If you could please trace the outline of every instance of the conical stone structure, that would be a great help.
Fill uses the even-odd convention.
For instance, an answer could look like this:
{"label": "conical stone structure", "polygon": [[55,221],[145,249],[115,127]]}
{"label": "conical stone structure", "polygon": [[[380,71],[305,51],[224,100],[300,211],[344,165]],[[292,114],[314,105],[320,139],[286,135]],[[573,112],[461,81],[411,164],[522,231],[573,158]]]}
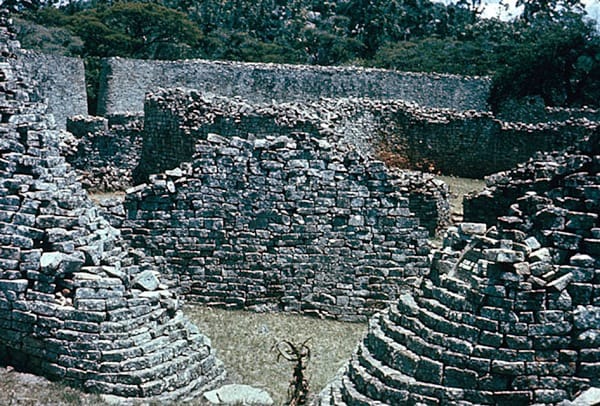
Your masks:
{"label": "conical stone structure", "polygon": [[321,393],[319,404],[351,405],[524,404],[566,404],[587,388],[600,386],[600,235],[599,220],[600,164],[598,139],[596,135],[583,143],[578,150],[540,156],[546,160],[530,161],[530,167],[545,168],[546,177],[513,203],[507,216],[499,217],[496,226],[488,228],[483,224],[467,223],[450,230],[443,249],[435,253],[430,275],[413,294],[406,294],[390,308],[371,319],[368,333],[338,380]]}
{"label": "conical stone structure", "polygon": [[0,360],[18,368],[53,378],[90,391],[130,398],[184,399],[212,388],[224,379],[222,363],[214,357],[209,340],[183,316],[178,300],[159,280],[157,270],[140,255],[132,251],[121,239],[119,231],[113,228],[101,217],[61,155],[61,133],[54,130],[51,118],[45,115],[45,105],[30,102],[28,78],[21,77],[17,62],[19,45],[7,27],[6,13],[0,19]]}

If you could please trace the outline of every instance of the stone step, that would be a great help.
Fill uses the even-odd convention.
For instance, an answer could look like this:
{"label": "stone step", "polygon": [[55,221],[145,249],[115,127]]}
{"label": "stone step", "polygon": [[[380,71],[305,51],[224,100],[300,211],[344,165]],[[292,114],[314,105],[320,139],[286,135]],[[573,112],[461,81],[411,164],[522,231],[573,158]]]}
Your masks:
{"label": "stone step", "polygon": [[[390,387],[376,377],[372,375],[360,364],[356,358],[353,358],[350,363],[346,379],[352,382],[351,388],[356,392],[352,394],[354,400],[359,400],[360,404],[367,399],[369,399],[368,404],[389,404],[393,405],[402,404],[407,404],[409,399],[409,392],[406,390],[401,390]],[[347,389],[346,381],[343,381],[344,385],[343,388]],[[354,402],[347,400],[347,403],[353,405]],[[358,398],[355,394],[359,394]]]}
{"label": "stone step", "polygon": [[368,333],[365,342],[371,352],[379,360],[388,366],[403,373],[410,375],[414,374],[420,357],[405,346],[395,341],[391,338],[385,335],[380,326],[380,314],[371,319]]}
{"label": "stone step", "polygon": [[342,378],[340,390],[343,399],[345,403],[350,406],[387,406],[387,404],[379,401],[374,400],[359,392],[352,382],[348,376],[344,375]]}
{"label": "stone step", "polygon": [[[361,382],[367,380],[364,373],[368,373],[372,378],[382,382],[378,387],[372,382],[372,387],[383,388],[387,387],[402,391],[408,391],[410,401],[406,404],[414,404],[414,401],[421,402],[425,399],[439,400],[441,404],[459,404],[464,405],[495,404],[494,393],[476,388],[470,389],[459,388],[442,385],[443,365],[437,363],[437,369],[430,366],[424,358],[415,376],[408,376],[383,364],[372,355],[367,347],[361,344],[356,352],[355,359],[350,363],[348,375],[353,382]],[[436,373],[438,377],[437,383],[428,382]],[[384,399],[387,394],[381,393],[380,399]],[[356,374],[364,375],[356,378]]]}
{"label": "stone step", "polygon": [[318,398],[313,401],[312,406],[347,406],[347,403],[343,399],[343,395],[341,390],[342,382],[342,377],[338,377],[340,378],[329,384],[319,393]]}
{"label": "stone step", "polygon": [[[392,381],[403,388],[398,388],[390,386],[376,376],[371,374],[360,362],[358,356],[350,362],[347,376],[353,383],[354,388],[360,393],[363,394],[377,402],[384,401],[391,405],[409,405],[413,404],[434,405],[440,404],[440,400],[430,396],[425,396],[410,389],[415,387],[408,383],[411,378],[404,375],[396,371],[392,372],[396,378]],[[379,371],[376,373],[380,375],[386,373],[386,371]]]}
{"label": "stone step", "polygon": [[422,359],[414,376],[408,376],[386,366],[372,356],[367,348],[362,344],[357,352],[357,360],[370,374],[380,380],[387,386],[400,390],[407,390],[412,394],[417,394],[427,398],[440,399],[446,402],[454,402],[462,400],[465,390],[441,386],[441,382],[443,374],[443,365],[436,362],[432,369],[432,363],[428,360]]}
{"label": "stone step", "polygon": [[420,356],[425,354],[428,358],[440,359],[443,352],[446,351],[445,338],[442,334],[434,332],[428,333],[421,335],[424,331],[423,329],[418,333],[414,332],[396,324],[389,318],[384,316],[381,320],[380,327],[384,334],[395,341],[402,344],[414,353]]}

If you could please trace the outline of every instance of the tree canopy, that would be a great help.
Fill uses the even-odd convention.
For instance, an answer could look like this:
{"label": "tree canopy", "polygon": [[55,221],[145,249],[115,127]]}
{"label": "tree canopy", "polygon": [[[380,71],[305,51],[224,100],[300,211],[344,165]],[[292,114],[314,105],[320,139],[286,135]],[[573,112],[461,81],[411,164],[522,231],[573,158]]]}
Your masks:
{"label": "tree canopy", "polygon": [[355,64],[403,70],[492,76],[494,81],[491,103],[496,109],[506,99],[537,95],[549,106],[599,105],[600,34],[586,17],[580,0],[518,0],[524,11],[513,21],[480,18],[481,0],[462,0],[446,5],[428,0],[257,0],[250,2],[243,0],[120,0],[75,0],[59,8],[48,6],[56,0],[3,0],[3,4],[28,21],[28,28],[21,30],[25,43],[36,46],[35,40],[27,42],[26,37],[36,35],[33,23],[41,25],[39,32],[46,30],[45,41],[36,45],[81,56],[97,71],[97,58],[112,56],[158,59],[200,58],[330,65],[337,64]]}

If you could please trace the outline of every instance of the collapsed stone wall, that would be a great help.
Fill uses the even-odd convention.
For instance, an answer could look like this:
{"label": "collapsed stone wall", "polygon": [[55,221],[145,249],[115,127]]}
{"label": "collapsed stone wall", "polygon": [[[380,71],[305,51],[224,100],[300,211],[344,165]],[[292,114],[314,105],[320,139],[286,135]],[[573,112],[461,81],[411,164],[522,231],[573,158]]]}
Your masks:
{"label": "collapsed stone wall", "polygon": [[[371,318],[367,336],[360,344],[339,379],[322,392],[318,403],[323,405],[388,404],[478,404],[567,404],[590,387],[600,387],[600,228],[598,201],[584,198],[590,191],[600,191],[600,151],[597,137],[589,137],[578,149],[548,156],[540,156],[534,167],[550,169],[559,176],[552,178],[539,178],[537,182],[550,185],[535,193],[536,187],[516,199],[510,209],[497,219],[497,225],[488,229],[484,223],[465,223],[449,230],[444,249],[434,252],[430,275],[413,294],[405,294],[387,310]],[[584,165],[571,165],[575,161]]]}
{"label": "collapsed stone wall", "polygon": [[[304,132],[318,138],[325,138],[336,145],[336,149],[345,151],[354,149],[367,156],[375,155],[376,129],[379,125],[381,107],[386,103],[361,99],[321,100],[304,104],[292,103],[252,104],[242,100],[217,97],[208,97],[196,91],[176,89],[159,91],[146,98],[144,141],[139,165],[134,171],[134,180],[138,183],[146,180],[151,173],[158,173],[189,161],[194,153],[197,141],[206,139],[209,134],[218,134],[226,137],[261,138],[271,135],[289,135],[296,132]],[[401,179],[402,192],[408,197],[410,210],[420,219],[420,223],[433,235],[449,223],[448,186],[437,180],[431,175],[413,171],[402,171],[397,174]],[[407,107],[404,102],[393,102],[399,108]]]}
{"label": "collapsed stone wall", "polygon": [[[148,103],[158,110],[168,128],[181,130],[179,135],[162,130],[156,133],[172,151],[187,143],[193,155],[178,167],[150,177],[149,182],[129,190],[125,199],[126,219],[122,225],[133,246],[145,249],[147,253],[166,259],[173,284],[187,291],[189,297],[205,303],[229,306],[291,310],[348,320],[360,320],[395,299],[402,290],[415,283],[428,263],[427,231],[418,227],[418,220],[411,214],[407,197],[409,182],[403,174],[387,169],[383,163],[366,157],[334,137],[334,133],[306,132],[272,126],[272,134],[243,131],[224,137],[207,131],[204,127],[206,101],[199,93],[172,90],[149,95]],[[240,105],[219,99],[221,106],[229,108],[233,121],[246,122],[240,113]],[[280,115],[278,121],[291,117]]]}
{"label": "collapsed stone wall", "polygon": [[134,114],[114,115],[107,118],[88,116],[78,116],[70,117],[67,121],[67,129],[74,137],[70,146],[70,150],[65,155],[68,161],[78,172],[85,189],[92,192],[106,192],[123,191],[132,185],[132,177],[133,171],[140,161],[142,146],[143,116]]}
{"label": "collapsed stone wall", "polygon": [[[482,192],[469,194],[463,198],[464,216],[465,221],[479,221],[491,225],[495,223],[497,217],[509,211],[511,206],[517,198],[529,192],[545,195],[555,189],[557,184],[564,181],[566,176],[573,173],[587,171],[595,164],[584,156],[559,152],[547,152],[537,154],[526,162],[511,170],[493,174],[486,178],[486,187]],[[595,185],[583,189],[571,199],[581,200],[589,210],[600,211],[600,190]],[[583,144],[588,145],[591,139],[600,144],[598,130]]]}
{"label": "collapsed stone wall", "polygon": [[82,60],[78,58],[55,55],[19,49],[17,62],[19,75],[27,77],[32,85],[32,100],[45,103],[48,107],[48,112],[52,114],[58,128],[65,129],[68,117],[78,115],[88,114],[84,64]]}
{"label": "collapsed stone wall", "polygon": [[392,153],[401,164],[420,169],[427,168],[448,175],[475,178],[481,178],[492,173],[509,169],[528,159],[538,151],[547,151],[562,150],[595,131],[600,125],[585,118],[571,119],[565,121],[533,124],[507,122],[495,119],[491,113],[471,112],[459,112],[447,110],[414,108],[406,109],[388,108],[385,119],[380,120],[381,126],[378,130],[381,134],[384,150]]}
{"label": "collapsed stone wall", "polygon": [[156,61],[115,58],[104,59],[100,82],[98,114],[143,111],[144,94],[157,88],[187,87],[222,96],[239,96],[252,102],[289,101],[307,101],[322,98],[367,97],[375,99],[399,99],[430,107],[443,107],[464,110],[486,110],[491,83],[490,78],[470,77],[441,74],[408,73],[385,70],[350,67],[330,67],[196,60],[174,61]]}
{"label": "collapsed stone wall", "polygon": [[210,341],[182,315],[179,299],[159,280],[160,269],[140,252],[134,252],[97,211],[76,179],[76,175],[61,155],[61,133],[54,130],[45,105],[30,97],[30,88],[15,59],[20,46],[8,28],[6,14],[0,12],[0,343],[0,360],[17,368],[43,375],[87,390],[131,399],[152,398],[167,400],[184,399],[212,388],[224,379],[224,368],[211,349]]}

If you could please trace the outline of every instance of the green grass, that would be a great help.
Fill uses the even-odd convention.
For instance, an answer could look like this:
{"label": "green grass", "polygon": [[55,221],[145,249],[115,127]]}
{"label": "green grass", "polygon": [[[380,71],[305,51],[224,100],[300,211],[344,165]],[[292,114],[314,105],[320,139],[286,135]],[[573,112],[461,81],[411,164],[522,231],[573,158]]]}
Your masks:
{"label": "green grass", "polygon": [[236,311],[196,306],[187,306],[185,312],[210,338],[219,358],[224,362],[232,380],[237,383],[243,383],[264,389],[272,395],[276,405],[282,404],[287,398],[287,392],[294,364],[283,359],[277,362],[277,353],[273,347],[279,340],[287,340],[299,345],[310,337],[308,344],[312,355],[307,368],[307,376],[312,394],[316,394],[327,384],[350,357],[353,351],[366,331],[366,324],[348,323],[329,320],[323,320],[294,314],[272,313],[257,313],[245,311]]}
{"label": "green grass", "polygon": [[461,218],[463,213],[463,207],[462,200],[464,195],[474,191],[481,191],[485,186],[485,181],[481,179],[462,178],[451,176],[441,176],[436,176],[436,177],[448,184],[450,192],[450,203],[452,216]]}
{"label": "green grass", "polygon": [[[349,323],[318,319],[294,314],[274,313],[259,313],[211,308],[195,305],[187,305],[183,312],[210,338],[219,358],[224,362],[231,382],[245,384],[264,389],[271,395],[277,405],[281,405],[287,398],[288,387],[294,364],[283,359],[279,363],[273,345],[281,339],[300,344],[310,337],[309,345],[312,355],[307,370],[311,394],[317,394],[346,362],[366,331],[366,324]],[[38,376],[13,371],[9,368],[0,367],[0,405],[19,405],[40,406],[53,405],[68,406],[81,405],[94,406],[107,405],[100,396],[88,394]],[[208,405],[201,398],[184,404],[191,406]]]}

